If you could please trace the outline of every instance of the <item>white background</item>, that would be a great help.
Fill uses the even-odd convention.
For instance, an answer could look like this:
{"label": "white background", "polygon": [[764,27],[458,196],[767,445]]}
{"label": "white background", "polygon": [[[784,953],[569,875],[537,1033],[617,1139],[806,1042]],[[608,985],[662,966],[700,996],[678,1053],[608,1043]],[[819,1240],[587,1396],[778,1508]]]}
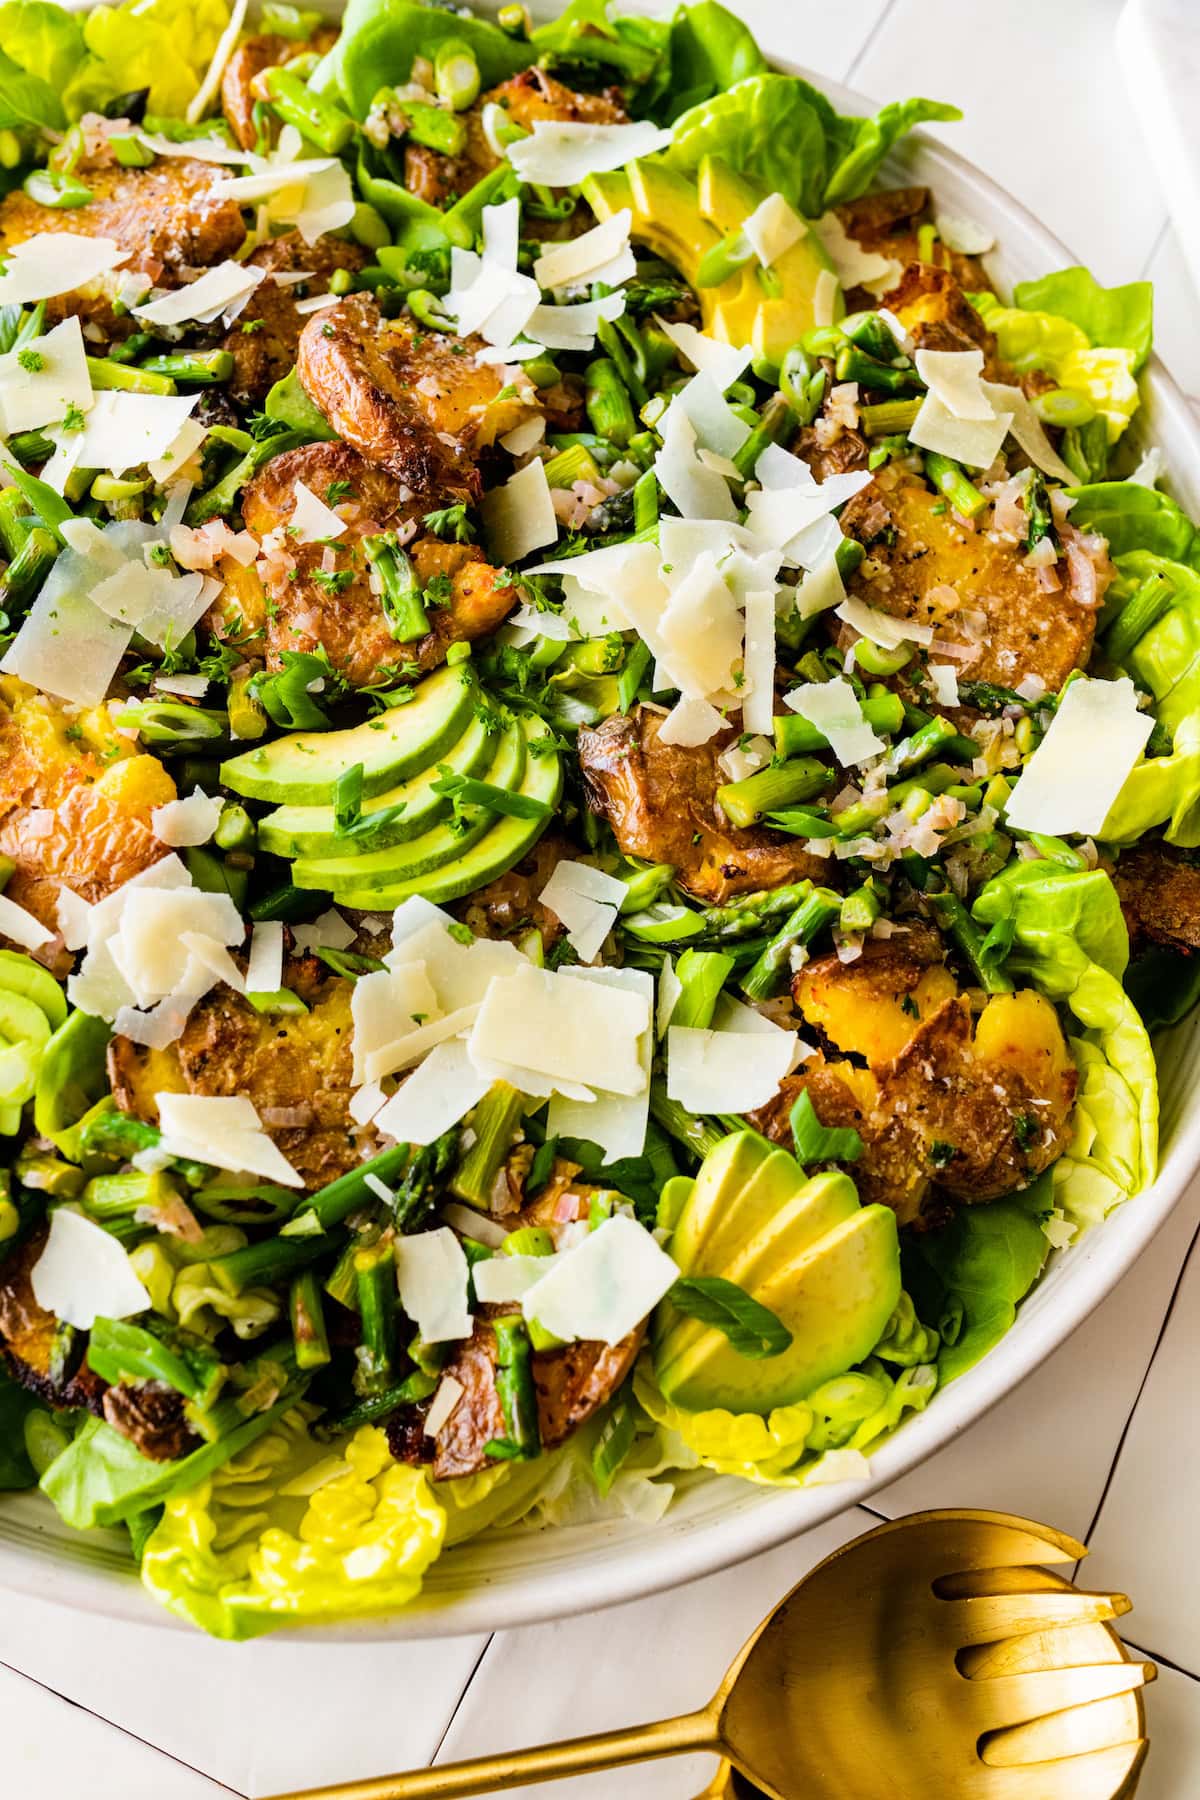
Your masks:
{"label": "white background", "polygon": [[[743,1568],[638,1605],[494,1637],[405,1646],[309,1648],[280,1637],[236,1648],[146,1628],[120,1627],[0,1593],[0,1793],[15,1800],[211,1800],[225,1788],[249,1796],[493,1750],[689,1709],[704,1700],[745,1635],[812,1563],[875,1521],[859,1510]],[[1136,1603],[1125,1636],[1160,1663],[1160,1679],[1148,1696],[1152,1752],[1141,1800],[1195,1800],[1200,1784],[1200,1576],[1193,1534],[1200,1477],[1196,1398],[1200,1361],[1200,1251],[1189,1258],[1200,1214],[1196,1187],[1113,1297],[1053,1360],[971,1432],[875,1502],[889,1516],[928,1506],[975,1505],[1024,1512],[1087,1539],[1093,1553],[1082,1579],[1129,1592]],[[1157,346],[1187,391],[1200,400],[1200,301],[1190,285],[1141,136],[1127,106],[1114,40],[1117,0],[740,0],[739,9],[768,44],[883,101],[916,92],[960,103],[966,118],[943,135],[1035,211],[1106,282],[1152,277],[1157,289]],[[645,1800],[688,1800],[704,1786],[710,1764],[695,1760],[519,1792]]]}

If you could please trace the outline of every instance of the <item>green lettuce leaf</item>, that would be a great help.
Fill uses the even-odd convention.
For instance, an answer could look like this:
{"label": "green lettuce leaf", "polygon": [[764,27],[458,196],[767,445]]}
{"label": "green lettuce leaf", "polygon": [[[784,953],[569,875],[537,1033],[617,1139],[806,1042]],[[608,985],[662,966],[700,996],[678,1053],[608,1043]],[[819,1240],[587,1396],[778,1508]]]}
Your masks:
{"label": "green lettuce leaf", "polygon": [[529,48],[510,38],[495,25],[473,17],[404,0],[350,0],[343,17],[341,35],[334,53],[319,69],[314,83],[322,93],[336,85],[354,118],[364,119],[379,88],[407,83],[415,56],[431,57],[440,42],[451,37],[468,43],[476,56],[484,90],[498,84],[529,64]]}
{"label": "green lettuce leaf", "polygon": [[657,112],[667,123],[679,114],[746,79],[766,72],[766,62],[748,26],[715,0],[698,0],[697,4],[680,7],[671,23],[669,42],[669,81]]}
{"label": "green lettuce leaf", "polygon": [[1051,1207],[1049,1176],[1047,1172],[1025,1191],[987,1204],[957,1208],[946,1227],[916,1236],[906,1252],[906,1279],[915,1282],[925,1314],[937,1317],[943,1341],[937,1364],[940,1381],[949,1382],[975,1364],[1010,1329],[1018,1306],[1040,1275],[1051,1246],[1043,1228]]}
{"label": "green lettuce leaf", "polygon": [[1149,550],[1138,549],[1115,557],[1119,577],[1109,593],[1127,603],[1146,581],[1158,575],[1169,585],[1170,603],[1121,657],[1121,666],[1128,670],[1138,687],[1152,695],[1156,719],[1175,737],[1200,714],[1200,572],[1186,564]]}
{"label": "green lettuce leaf", "polygon": [[1070,516],[1071,525],[1101,533],[1108,541],[1110,553],[1115,559],[1135,550],[1144,550],[1175,561],[1200,566],[1200,545],[1196,544],[1196,527],[1175,501],[1163,492],[1127,481],[1107,481],[1065,490],[1076,501]]}
{"label": "green lettuce leaf", "polygon": [[671,29],[667,21],[609,17],[608,0],[572,0],[558,18],[532,31],[530,39],[535,58],[550,57],[552,68],[557,60],[612,70],[614,78],[633,88],[642,86],[656,74],[667,53]]}
{"label": "green lettuce leaf", "polygon": [[1140,370],[1150,354],[1153,340],[1153,284],[1143,281],[1112,288],[1102,287],[1085,267],[1075,266],[1018,284],[1013,291],[1016,304],[1020,308],[1056,315],[1079,327],[1094,347],[1121,347],[1133,353],[1133,372]]}
{"label": "green lettuce leaf", "polygon": [[168,1609],[219,1638],[245,1640],[289,1622],[329,1621],[396,1611],[417,1596],[425,1572],[442,1548],[446,1520],[423,1470],[393,1461],[384,1432],[365,1426],[335,1452],[314,1443],[307,1432],[308,1408],[294,1407],[272,1420],[271,1428],[196,1485],[167,1498],[162,1518],[145,1543],[141,1563],[142,1582]]}
{"label": "green lettuce leaf", "polygon": [[56,96],[65,89],[87,54],[82,19],[49,0],[7,0],[0,8],[0,50],[27,74],[45,82]]}
{"label": "green lettuce leaf", "polygon": [[1200,956],[1184,953],[1165,945],[1151,944],[1130,964],[1125,980],[1126,990],[1147,1027],[1151,1032],[1179,1023],[1200,1000]]}
{"label": "green lettuce leaf", "polygon": [[83,33],[89,56],[82,62],[64,92],[63,102],[69,117],[78,118],[85,110],[100,109],[115,96],[144,87],[149,89],[149,112],[182,115],[196,91],[230,18],[226,0],[125,0],[119,5],[100,5],[83,15]]}
{"label": "green lettuce leaf", "polygon": [[1055,1202],[1071,1224],[1086,1226],[1153,1180],[1157,1163],[1158,1109],[1157,1072],[1147,1030],[1120,981],[1128,962],[1128,937],[1115,889],[1104,871],[1074,871],[1039,861],[1012,864],[983,887],[972,910],[977,921],[1011,935],[1008,966],[1053,1000],[1065,1004],[1084,1030],[1069,1042],[1080,1077],[1073,1144],[1054,1169]]}
{"label": "green lettuce leaf", "polygon": [[38,1405],[37,1399],[11,1379],[0,1360],[0,1491],[24,1490],[36,1486],[37,1478],[25,1449],[24,1424],[27,1414]]}
{"label": "green lettuce leaf", "polygon": [[799,77],[769,72],[752,75],[683,112],[674,122],[674,141],[663,154],[665,161],[684,172],[693,173],[707,154],[736,155],[738,172],[761,187],[782,193],[797,210],[810,217],[865,191],[884,156],[901,135],[924,120],[961,118],[959,109],[920,98],[887,106],[873,119],[839,116],[825,96]]}

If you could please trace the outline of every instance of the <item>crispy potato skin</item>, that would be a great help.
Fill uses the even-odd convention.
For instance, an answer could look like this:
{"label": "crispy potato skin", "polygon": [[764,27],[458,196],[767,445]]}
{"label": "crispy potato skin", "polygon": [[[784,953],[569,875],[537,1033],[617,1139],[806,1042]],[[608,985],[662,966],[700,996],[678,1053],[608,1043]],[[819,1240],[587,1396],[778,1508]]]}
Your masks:
{"label": "crispy potato skin", "polygon": [[[866,195],[834,208],[845,232],[863,247],[907,264],[919,261],[919,226],[932,220],[930,191],[921,185]],[[973,291],[990,290],[993,285],[980,259],[953,251],[939,241],[936,247],[937,265],[946,268],[960,287]],[[853,292],[864,297],[855,304],[870,306],[879,305],[875,297],[860,289]]]}
{"label": "crispy potato skin", "polygon": [[71,719],[53,700],[12,677],[0,677],[0,852],[12,857],[17,865],[5,892],[53,930],[57,930],[56,903],[60,887],[66,885],[90,902],[97,901],[167,853],[151,826],[152,809],[176,798],[175,783],[160,762],[113,732],[110,715],[103,706]]}
{"label": "crispy potato skin", "polygon": [[41,1228],[5,1260],[0,1260],[0,1350],[15,1381],[54,1407],[82,1407],[98,1415],[105,1384],[82,1362],[64,1384],[50,1380],[49,1369],[57,1322],[54,1315],[41,1306],[34,1295],[31,1276],[45,1246],[47,1231]]}
{"label": "crispy potato skin", "polygon": [[413,660],[425,671],[443,662],[449,643],[482,636],[499,626],[516,601],[514,590],[498,582],[498,574],[477,546],[444,543],[432,535],[416,539],[407,547],[422,587],[443,576],[451,585],[446,603],[430,611],[431,631],[423,638],[402,643],[392,636],[381,602],[372,589],[362,538],[418,518],[425,507],[406,499],[397,480],[342,443],[319,443],[285,452],[265,465],[242,498],[245,523],[261,538],[290,522],[298,481],[324,500],[333,482],[349,482],[352,491],[335,507],[348,529],[335,541],[336,573],[349,572],[350,582],[338,592],[320,580],[325,553],[323,545],[288,543],[284,559],[269,564],[266,595],[257,570],[226,569],[230,582],[220,607],[230,629],[239,620],[239,637],[261,628],[268,666],[279,667],[284,650],[312,651],[322,647],[348,682],[359,687],[380,683],[388,669]]}
{"label": "crispy potato skin", "polygon": [[1200,867],[1184,853],[1158,840],[1145,841],[1121,853],[1112,873],[1131,938],[1136,941],[1150,940],[1186,953],[1200,949]]}
{"label": "crispy potato skin", "polygon": [[[865,948],[862,958],[844,966],[827,957],[801,970],[793,985],[794,1000],[806,1022],[815,1025],[833,1049],[782,1082],[779,1095],[750,1119],[775,1142],[791,1143],[789,1112],[804,1090],[823,1125],[858,1129],[865,1149],[852,1171],[863,1201],[891,1205],[902,1225],[916,1223],[936,1189],[963,1203],[984,1202],[1025,1186],[1061,1155],[1069,1140],[1077,1077],[1052,1005],[1032,990],[992,997],[972,1030],[971,1011],[923,930],[906,944],[899,938]],[[839,1060],[839,1053],[852,1053],[868,1064]]]}
{"label": "crispy potato skin", "polygon": [[351,1170],[370,1152],[350,1120],[352,1056],[351,983],[326,971],[313,957],[286,962],[283,981],[304,999],[310,1010],[305,1014],[260,1014],[225,984],[217,987],[197,1003],[176,1043],[158,1052],[115,1035],[108,1049],[109,1080],[119,1108],[149,1122],[158,1122],[155,1094],[162,1091],[214,1095],[248,1095],[259,1109],[310,1106],[310,1123],[264,1128],[312,1190]]}
{"label": "crispy potato skin", "polygon": [[[543,1448],[555,1449],[612,1397],[631,1370],[645,1334],[641,1326],[615,1346],[585,1340],[533,1355],[532,1362]],[[496,1391],[497,1346],[489,1320],[508,1308],[485,1307],[472,1333],[443,1371],[463,1384],[465,1392],[435,1440],[431,1472],[436,1481],[469,1476],[493,1465],[484,1448],[490,1440],[505,1436],[502,1407]],[[403,1461],[423,1461],[427,1446],[414,1430],[416,1408],[404,1408],[389,1421],[388,1435],[393,1454]]]}
{"label": "crispy potato skin", "polygon": [[277,284],[271,276],[308,270],[314,279],[298,291],[319,294],[327,289],[329,277],[336,269],[360,270],[365,263],[365,253],[358,245],[326,236],[310,247],[294,231],[261,246],[247,259],[250,266],[267,271],[267,276],[224,338],[224,348],[234,356],[235,371],[226,391],[241,406],[260,404],[272,385],[290,372],[295,363],[300,335],[307,321],[296,309],[297,286]]}
{"label": "crispy potato skin", "polygon": [[[844,530],[864,544],[869,556],[848,583],[852,592],[872,606],[897,617],[933,626],[938,634],[958,642],[968,641],[955,616],[962,610],[983,613],[987,622],[974,657],[960,666],[964,678],[1014,687],[1026,676],[1039,676],[1049,691],[1056,693],[1072,670],[1087,664],[1095,631],[1095,610],[1077,603],[1070,586],[1051,592],[1041,588],[1036,572],[1024,566],[1020,547],[959,526],[950,510],[937,512],[941,497],[908,472],[890,465],[846,505],[841,517]],[[855,634],[843,627],[844,648]]]}
{"label": "crispy potato skin", "polygon": [[[127,268],[145,271],[159,286],[172,287],[185,284],[193,275],[232,256],[244,242],[246,230],[238,202],[214,197],[211,189],[224,170],[198,161],[174,158],[161,160],[146,169],[83,166],[79,175],[95,196],[89,204],[67,211],[43,207],[16,188],[0,201],[0,253],[39,233],[62,232],[115,240],[128,254]],[[101,284],[48,302],[48,316],[53,319],[79,312],[110,328],[114,325],[110,303]]]}
{"label": "crispy potato skin", "polygon": [[678,881],[696,897],[719,904],[732,895],[808,878],[826,880],[830,874],[825,862],[801,850],[797,840],[759,828],[741,829],[731,827],[715,801],[722,780],[716,758],[730,740],[726,733],[697,748],[659,743],[660,717],[640,707],[627,716],[617,715],[578,733],[578,748],[585,793],[591,809],[609,820],[623,854],[676,865]]}
{"label": "crispy potato skin", "polygon": [[498,398],[504,384],[496,367],[476,364],[474,353],[484,346],[481,338],[454,339],[454,347],[438,333],[420,331],[411,319],[384,320],[370,296],[354,295],[309,320],[298,341],[297,370],[304,389],[342,438],[369,460],[390,471],[412,493],[428,497],[429,506],[478,501],[483,489],[475,456],[535,410],[531,397]]}
{"label": "crispy potato skin", "polygon": [[310,41],[300,42],[273,34],[262,34],[249,38],[237,48],[227,64],[221,83],[221,99],[223,113],[239,145],[247,150],[254,147],[257,137],[253,116],[255,100],[252,85],[256,77],[268,68],[279,65],[311,50],[323,55],[338,36],[334,28],[318,29]]}
{"label": "crispy potato skin", "polygon": [[582,94],[570,89],[539,68],[529,68],[483,94],[464,114],[467,132],[466,144],[460,156],[450,157],[422,146],[409,144],[405,150],[405,183],[411,192],[435,206],[462,194],[500,164],[482,129],[482,111],[489,102],[502,106],[514,122],[529,130],[536,119],[608,124],[625,122],[628,117],[615,90],[600,94]]}

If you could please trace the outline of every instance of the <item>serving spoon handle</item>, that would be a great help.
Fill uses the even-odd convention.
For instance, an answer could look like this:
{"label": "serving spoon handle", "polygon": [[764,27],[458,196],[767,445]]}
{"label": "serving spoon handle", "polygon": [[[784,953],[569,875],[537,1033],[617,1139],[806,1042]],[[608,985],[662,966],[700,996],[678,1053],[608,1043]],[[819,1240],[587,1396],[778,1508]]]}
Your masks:
{"label": "serving spoon handle", "polygon": [[706,1709],[674,1719],[571,1739],[543,1746],[405,1773],[303,1790],[277,1796],[274,1800],[458,1800],[464,1796],[508,1790],[523,1783],[548,1781],[655,1758],[682,1754],[720,1751],[718,1721],[714,1710]]}

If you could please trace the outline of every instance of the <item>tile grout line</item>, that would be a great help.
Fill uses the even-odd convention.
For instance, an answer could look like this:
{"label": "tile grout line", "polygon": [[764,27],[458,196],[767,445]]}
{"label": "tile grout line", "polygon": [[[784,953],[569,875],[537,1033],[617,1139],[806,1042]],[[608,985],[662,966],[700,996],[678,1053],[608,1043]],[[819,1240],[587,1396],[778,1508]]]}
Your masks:
{"label": "tile grout line", "polygon": [[494,1632],[489,1634],[462,1688],[428,1761],[429,1768],[435,1765],[456,1718],[491,1646],[499,1634]]}
{"label": "tile grout line", "polygon": [[1149,272],[1156,258],[1163,247],[1172,229],[1172,218],[1168,212],[1142,267],[1140,279],[1145,280],[1149,278]]}
{"label": "tile grout line", "polygon": [[873,46],[897,5],[899,0],[887,0],[884,10],[877,19],[848,66],[842,79],[850,85],[866,55]]}
{"label": "tile grout line", "polygon": [[65,1705],[79,1711],[180,1768],[185,1769],[211,1785],[216,1792],[235,1796],[235,1800],[248,1800],[247,1796],[200,1768],[83,1703],[64,1694],[49,1684],[7,1662],[0,1660],[0,1669],[12,1674],[49,1694]]}
{"label": "tile grout line", "polygon": [[1175,1310],[1181,1288],[1200,1239],[1200,1227],[1198,1227],[1190,1242],[1175,1283],[1149,1359],[1132,1406],[1127,1416],[1116,1446],[1103,1489],[1083,1539],[1089,1547],[1103,1511],[1121,1459],[1126,1441]]}
{"label": "tile grout line", "polygon": [[1131,1640],[1121,1638],[1125,1649],[1135,1651],[1137,1656],[1146,1658],[1192,1682],[1200,1686],[1200,1676],[1155,1650],[1136,1644]]}

